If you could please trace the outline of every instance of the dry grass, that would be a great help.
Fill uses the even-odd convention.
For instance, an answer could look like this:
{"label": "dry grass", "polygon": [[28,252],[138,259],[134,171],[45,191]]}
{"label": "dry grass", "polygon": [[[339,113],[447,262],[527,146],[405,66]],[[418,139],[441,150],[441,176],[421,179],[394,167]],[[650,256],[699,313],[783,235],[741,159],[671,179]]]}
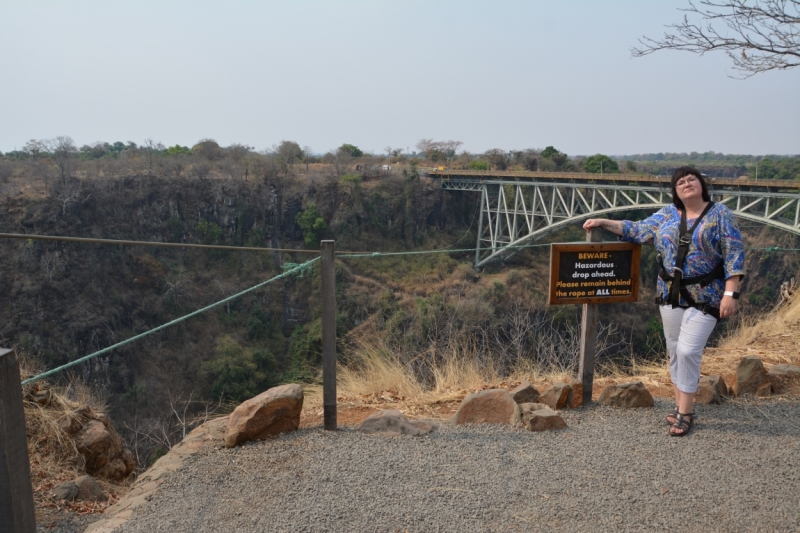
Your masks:
{"label": "dry grass", "polygon": [[[109,497],[107,502],[68,502],[58,501],[52,496],[51,489],[58,484],[85,474],[84,459],[78,451],[75,442],[65,429],[69,426],[71,421],[84,422],[82,413],[89,409],[99,413],[104,412],[106,406],[101,396],[77,378],[72,378],[63,386],[53,386],[44,380],[25,386],[23,391],[24,399],[23,404],[28,436],[28,449],[35,500],[39,506],[52,510],[67,509],[81,514],[101,512],[118,499],[120,488],[100,481]],[[38,374],[42,370],[34,358],[24,353],[17,353],[20,361],[20,373],[23,380]]]}

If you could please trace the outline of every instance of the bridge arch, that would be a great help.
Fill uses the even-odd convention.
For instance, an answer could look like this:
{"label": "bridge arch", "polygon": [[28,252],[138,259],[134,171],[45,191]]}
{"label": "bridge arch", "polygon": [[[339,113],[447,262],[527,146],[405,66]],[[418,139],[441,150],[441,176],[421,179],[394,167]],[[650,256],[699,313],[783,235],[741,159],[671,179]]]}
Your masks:
{"label": "bridge arch", "polygon": [[[588,218],[599,217],[621,211],[640,210],[656,211],[672,201],[668,179],[648,177],[639,180],[623,175],[607,178],[584,174],[568,175],[553,173],[545,179],[521,180],[498,177],[449,176],[441,181],[441,187],[446,190],[481,192],[480,214],[474,266],[480,268],[490,263],[505,259],[519,251],[519,247],[553,232]],[[780,182],[774,186],[765,182],[745,183],[735,180],[719,180],[712,183],[711,194],[713,200],[727,205],[737,217],[769,225],[800,236],[800,182]]]}

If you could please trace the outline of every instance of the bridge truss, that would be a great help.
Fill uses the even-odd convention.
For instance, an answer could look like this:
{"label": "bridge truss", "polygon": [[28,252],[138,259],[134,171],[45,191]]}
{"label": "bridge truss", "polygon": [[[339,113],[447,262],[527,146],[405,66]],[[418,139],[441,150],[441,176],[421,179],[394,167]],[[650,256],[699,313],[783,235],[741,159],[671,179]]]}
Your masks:
{"label": "bridge truss", "polygon": [[[669,183],[660,178],[629,182],[617,178],[607,179],[578,179],[570,178],[524,181],[494,177],[487,179],[464,176],[441,179],[441,188],[447,190],[481,192],[477,247],[474,265],[478,269],[489,263],[505,259],[517,252],[520,246],[557,230],[584,220],[623,211],[640,210],[656,211],[672,201]],[[800,191],[794,183],[787,191],[760,182],[756,185],[743,185],[735,180],[723,180],[727,183],[713,183],[711,189],[712,200],[727,205],[737,217],[758,222],[800,235]]]}

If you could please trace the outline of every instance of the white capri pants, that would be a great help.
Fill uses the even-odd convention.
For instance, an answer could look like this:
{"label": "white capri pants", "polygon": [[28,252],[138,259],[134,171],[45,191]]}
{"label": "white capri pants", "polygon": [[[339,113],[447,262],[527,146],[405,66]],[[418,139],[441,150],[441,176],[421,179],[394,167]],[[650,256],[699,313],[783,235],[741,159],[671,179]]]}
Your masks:
{"label": "white capri pants", "polygon": [[701,360],[706,343],[717,322],[716,318],[709,314],[705,314],[694,308],[673,308],[669,305],[660,307],[669,358],[669,366],[672,383],[681,391],[687,393],[696,393],[699,385]]}

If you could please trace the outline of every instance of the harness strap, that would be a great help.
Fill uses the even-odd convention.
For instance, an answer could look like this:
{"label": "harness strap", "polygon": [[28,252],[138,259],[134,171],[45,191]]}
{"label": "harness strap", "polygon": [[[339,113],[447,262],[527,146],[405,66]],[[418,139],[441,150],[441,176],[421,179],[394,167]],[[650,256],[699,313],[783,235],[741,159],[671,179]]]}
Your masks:
{"label": "harness strap", "polygon": [[709,202],[701,214],[695,221],[691,228],[687,230],[687,225],[686,210],[685,206],[681,213],[681,217],[679,235],[679,244],[675,266],[673,269],[673,279],[668,297],[668,299],[673,308],[678,307],[683,286],[682,280],[684,263],[691,241],[692,235],[702,219],[714,204],[714,202]]}
{"label": "harness strap", "polygon": [[[687,307],[692,307],[697,309],[705,314],[708,314],[714,317],[718,320],[720,320],[719,309],[707,303],[698,303],[693,300],[689,294],[687,299],[688,292],[683,295],[687,302]],[[670,301],[657,296],[654,301],[658,305],[671,305]]]}
{"label": "harness strap", "polygon": [[[722,263],[719,263],[712,271],[706,274],[686,278],[682,278],[682,286],[686,286],[690,285],[699,284],[703,287],[707,286],[716,279],[724,279],[724,267]],[[666,282],[673,282],[674,277],[665,270],[662,263],[659,277]]]}

